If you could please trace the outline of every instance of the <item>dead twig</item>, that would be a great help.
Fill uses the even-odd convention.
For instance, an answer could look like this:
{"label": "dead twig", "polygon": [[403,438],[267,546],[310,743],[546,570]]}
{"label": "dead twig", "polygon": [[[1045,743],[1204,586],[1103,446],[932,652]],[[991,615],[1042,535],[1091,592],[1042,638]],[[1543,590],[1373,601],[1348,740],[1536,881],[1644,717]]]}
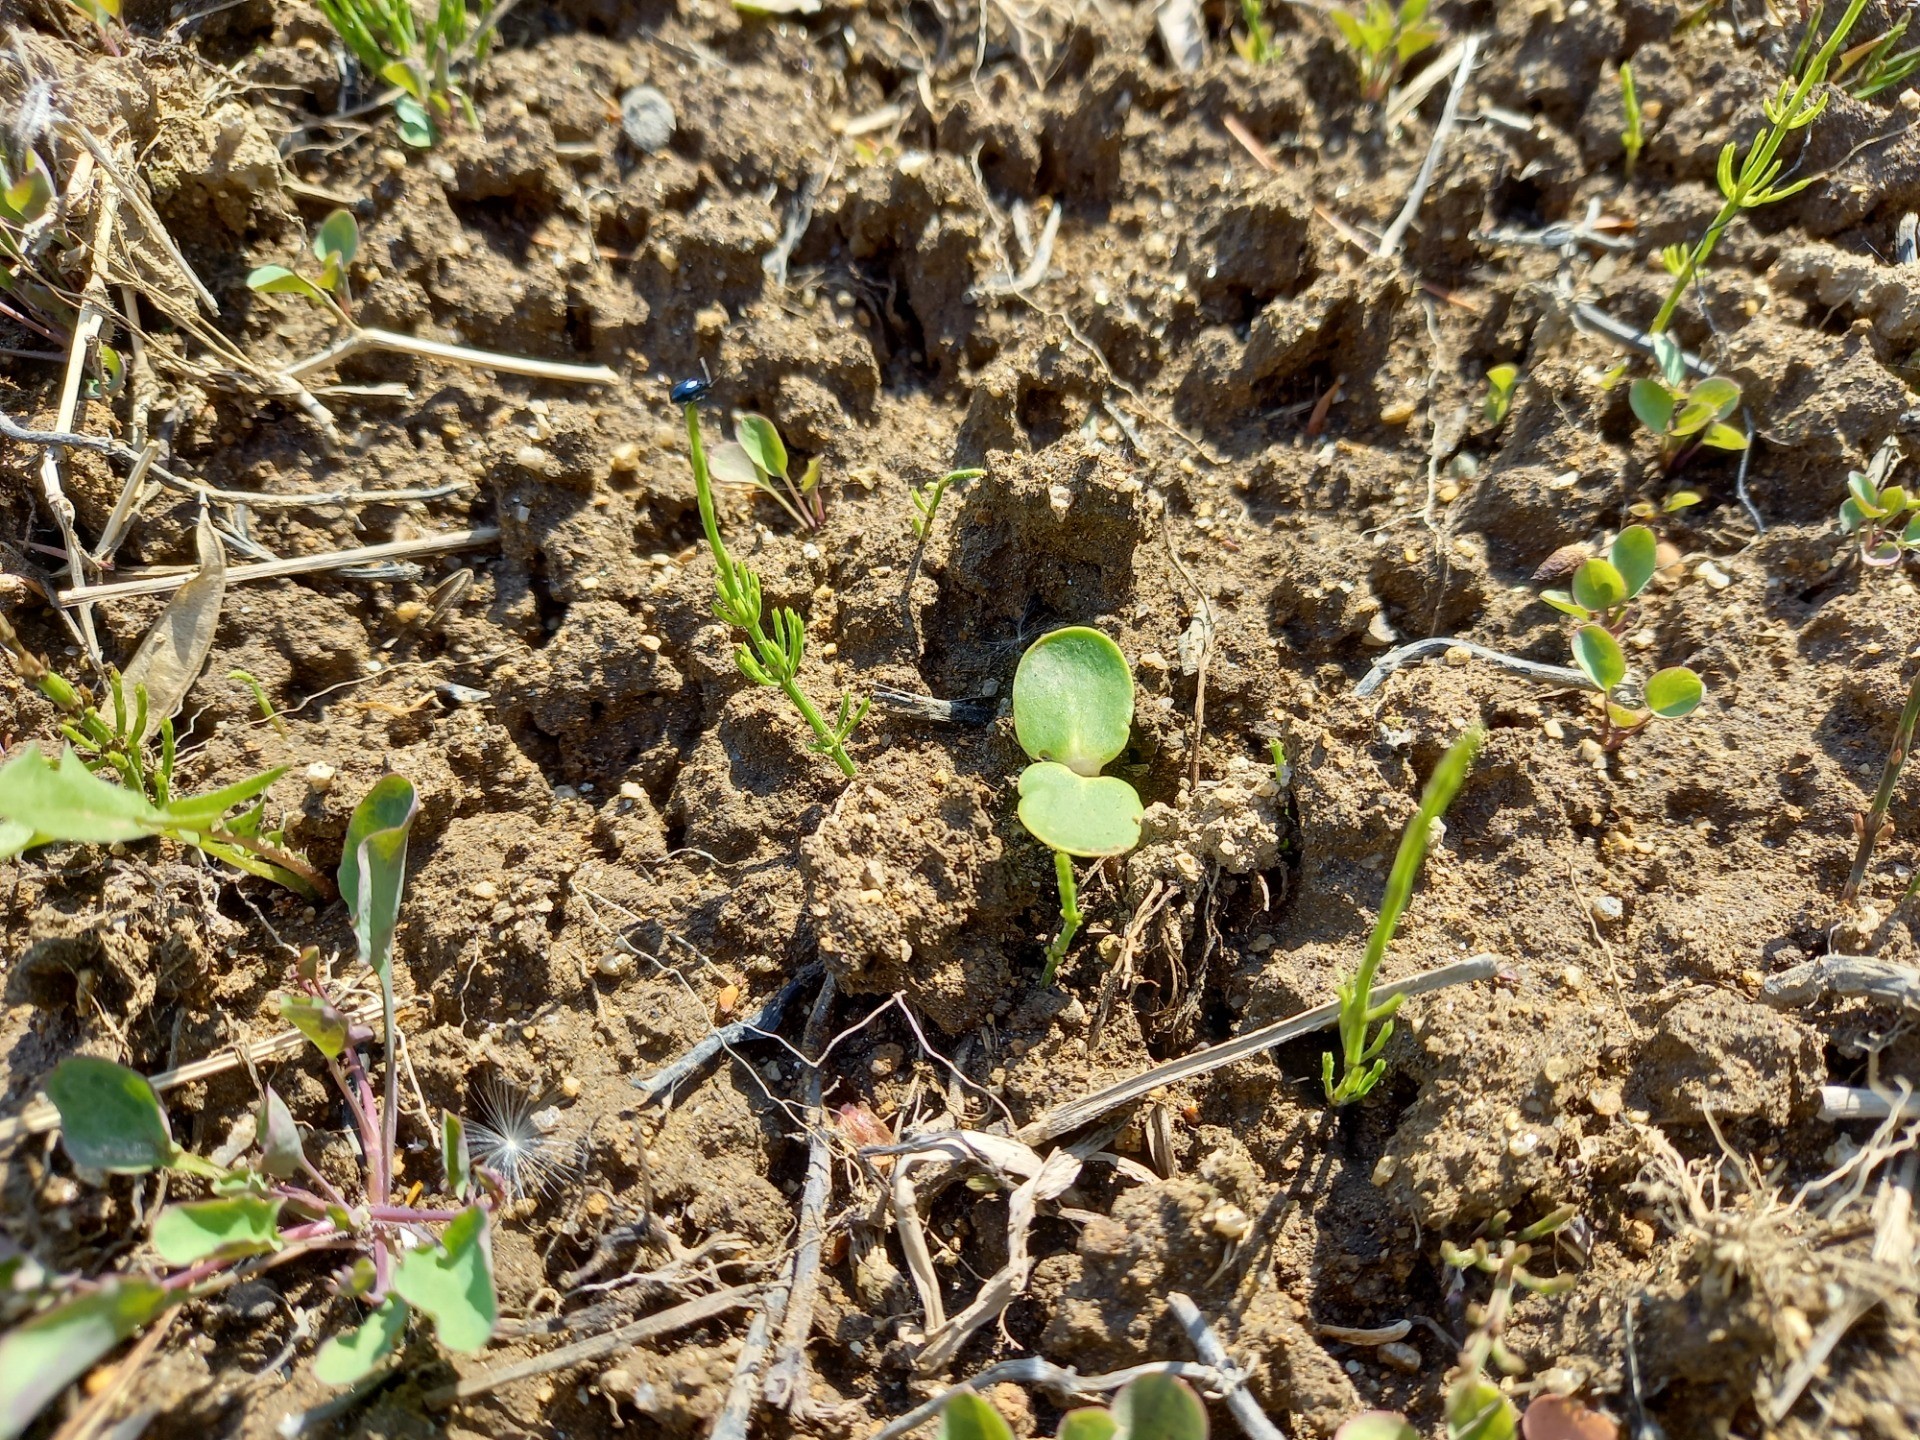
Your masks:
{"label": "dead twig", "polygon": [[1189,796],[1196,795],[1200,778],[1201,746],[1205,725],[1205,701],[1207,670],[1213,652],[1216,629],[1213,607],[1204,589],[1187,569],[1175,550],[1170,524],[1163,511],[1162,524],[1163,541],[1170,563],[1196,597],[1199,609],[1196,619],[1200,631],[1197,656],[1190,656],[1190,645],[1184,635],[1180,645],[1183,668],[1187,668],[1190,659],[1196,685],[1190,745]]}
{"label": "dead twig", "polygon": [[1920,973],[1900,964],[1863,956],[1831,955],[1797,965],[1764,979],[1760,999],[1780,1008],[1801,1007],[1828,994],[1862,996],[1907,1010],[1920,1011]]}
{"label": "dead twig", "polygon": [[384,350],[532,378],[583,383],[614,384],[619,379],[615,371],[604,365],[586,366],[510,355],[413,337],[375,327],[356,327],[346,336],[312,356],[284,368],[280,373],[291,381],[368,350]]}
{"label": "dead twig", "polygon": [[1245,1386],[1245,1374],[1230,1356],[1192,1299],[1182,1292],[1169,1292],[1166,1298],[1169,1307],[1203,1361],[1213,1367],[1220,1375],[1226,1406],[1250,1440],[1285,1440]]}
{"label": "dead twig", "polygon": [[682,1056],[650,1076],[632,1078],[630,1084],[643,1092],[643,1105],[662,1099],[670,1108],[674,1093],[680,1085],[724,1050],[753,1039],[773,1035],[781,1022],[786,1008],[804,988],[820,976],[819,966],[808,966],[793,977],[763,1008],[756,1016],[713,1029]]}
{"label": "dead twig", "polygon": [[1460,102],[1481,44],[1481,36],[1471,35],[1462,43],[1451,87],[1440,119],[1435,129],[1429,149],[1410,192],[1399,214],[1383,235],[1376,253],[1379,259],[1394,259],[1429,187],[1446,143],[1457,123]]}
{"label": "dead twig", "polygon": [[[1070,1133],[1162,1086],[1189,1080],[1335,1023],[1339,1012],[1339,1001],[1333,1001],[1165,1064],[1159,1065],[1081,1099],[1051,1109],[1016,1132],[1018,1139],[1032,1146]],[[1491,977],[1499,967],[1498,957],[1482,954],[1375,987],[1374,995],[1383,1001],[1397,995],[1412,996]]]}
{"label": "dead twig", "polygon": [[[788,1302],[763,1392],[767,1403],[801,1417],[811,1404],[810,1367],[806,1353],[819,1286],[826,1209],[832,1195],[832,1164],[819,1058],[809,1066],[806,1095],[809,1153]],[[826,1022],[837,985],[831,972],[823,980],[804,1033],[803,1044],[808,1053],[818,1058],[824,1045]]]}
{"label": "dead twig", "polygon": [[1364,698],[1378,689],[1393,672],[1410,662],[1428,655],[1458,648],[1528,678],[1585,689],[1596,689],[1593,683],[1581,670],[1550,665],[1497,651],[1470,641],[1444,636],[1426,637],[1398,647],[1384,654],[1354,689],[1355,698]]}

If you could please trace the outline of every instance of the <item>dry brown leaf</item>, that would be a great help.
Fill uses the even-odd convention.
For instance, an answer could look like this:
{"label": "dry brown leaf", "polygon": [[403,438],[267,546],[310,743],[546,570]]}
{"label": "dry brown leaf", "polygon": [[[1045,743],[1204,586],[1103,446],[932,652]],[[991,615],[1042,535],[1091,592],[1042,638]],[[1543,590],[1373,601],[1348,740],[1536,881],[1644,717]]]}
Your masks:
{"label": "dry brown leaf", "polygon": [[177,715],[208,657],[218,625],[226,586],[226,564],[223,546],[208,516],[203,513],[195,533],[201,568],[193,577],[180,586],[122,673],[128,694],[142,684],[147,690],[150,725]]}

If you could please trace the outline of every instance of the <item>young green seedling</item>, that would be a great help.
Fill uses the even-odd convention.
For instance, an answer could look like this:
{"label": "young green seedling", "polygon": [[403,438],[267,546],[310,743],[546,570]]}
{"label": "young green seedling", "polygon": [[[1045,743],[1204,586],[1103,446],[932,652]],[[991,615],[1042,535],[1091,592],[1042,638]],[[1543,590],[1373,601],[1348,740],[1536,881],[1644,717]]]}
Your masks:
{"label": "young green seedling", "polygon": [[[1440,760],[1424,789],[1420,805],[1404,831],[1390,874],[1382,906],[1356,974],[1336,987],[1340,1006],[1338,1029],[1341,1051],[1337,1081],[1335,1054],[1323,1052],[1323,1086],[1330,1104],[1339,1106],[1366,1096],[1383,1076],[1387,1064],[1381,1053],[1393,1030],[1392,1018],[1404,998],[1398,994],[1376,1006],[1370,998],[1374,980],[1406,906],[1431,838],[1432,829],[1459,790],[1485,735],[1477,725],[1460,736]],[[1368,1035],[1374,1024],[1381,1025],[1377,1033]]]}
{"label": "young green seedling", "polygon": [[1631,179],[1644,144],[1643,113],[1640,105],[1630,64],[1623,61],[1619,67],[1624,119],[1621,137],[1625,161],[1624,169],[1626,178]]}
{"label": "young green seedling", "polygon": [[1637,418],[1660,441],[1663,463],[1669,471],[1676,469],[1703,447],[1726,451],[1744,451],[1749,443],[1744,432],[1724,422],[1740,407],[1741,391],[1735,382],[1723,376],[1710,376],[1689,387],[1687,367],[1681,347],[1664,333],[1653,336],[1655,354],[1662,372],[1660,376],[1634,379],[1629,392],[1630,405]]}
{"label": "young green seedling", "polygon": [[1780,153],[1789,136],[1811,124],[1824,111],[1830,95],[1823,87],[1842,43],[1865,8],[1866,0],[1851,0],[1835,30],[1808,62],[1805,53],[1818,25],[1818,10],[1809,19],[1794,66],[1762,107],[1768,124],[1753,137],[1742,159],[1737,142],[1728,141],[1719,158],[1717,178],[1725,202],[1698,242],[1669,266],[1674,278],[1668,294],[1648,329],[1657,336],[1668,328],[1687,288],[1703,268],[1722,235],[1742,211],[1787,199],[1823,177],[1813,172],[1794,180],[1782,180],[1786,163]]}
{"label": "young green seedling", "polygon": [[1842,893],[1842,901],[1851,901],[1857,895],[1864,880],[1873,851],[1879,841],[1891,837],[1892,825],[1886,818],[1900,775],[1910,751],[1916,723],[1920,723],[1920,676],[1915,677],[1897,722],[1894,738],[1883,766],[1880,782],[1867,811],[1853,816],[1856,844],[1855,857]]}
{"label": "young green seedling", "polygon": [[1912,47],[1895,53],[1893,48],[1908,31],[1911,14],[1903,14],[1879,40],[1864,42],[1841,54],[1833,73],[1834,82],[1856,100],[1866,100],[1902,84],[1920,68],[1920,47]]}
{"label": "young green seedling", "polygon": [[1847,497],[1839,508],[1839,525],[1844,534],[1856,536],[1861,560],[1871,566],[1886,568],[1897,567],[1905,556],[1920,550],[1920,493],[1911,493],[1889,480],[1900,455],[1897,446],[1890,441],[1880,446],[1866,472],[1852,471],[1847,476]]}
{"label": "young green seedling", "polygon": [[1636,501],[1629,505],[1627,512],[1639,520],[1647,520],[1674,514],[1701,503],[1704,498],[1700,492],[1688,489],[1679,489],[1669,493],[1658,505],[1649,500]]}
{"label": "young green seedling", "polygon": [[812,749],[830,757],[848,779],[858,772],[844,745],[865,715],[871,700],[863,697],[856,705],[851,694],[842,695],[835,722],[830,726],[796,682],[804,658],[805,620],[789,606],[775,609],[772,618],[773,635],[766,633],[761,582],[755,571],[731,558],[720,533],[712,493],[711,476],[698,418],[698,401],[705,389],[698,386],[684,404],[698,509],[715,568],[716,601],[712,611],[723,623],[746,633],[749,643],[735,649],[738,668],[753,684],[778,686],[816,734]]}
{"label": "young green seedling", "polygon": [[[1446,1265],[1462,1272],[1478,1270],[1495,1276],[1491,1295],[1486,1305],[1470,1305],[1467,1316],[1474,1327],[1447,1382],[1446,1415],[1450,1440],[1508,1440],[1519,1433],[1519,1414],[1486,1367],[1490,1364],[1504,1376],[1524,1374],[1525,1364],[1504,1345],[1503,1335],[1516,1287],[1545,1295],[1562,1294],[1578,1283],[1573,1275],[1546,1277],[1532,1275],[1525,1267],[1533,1252],[1532,1243],[1555,1234],[1576,1219],[1576,1209],[1568,1204],[1511,1237],[1504,1235],[1511,1214],[1501,1210],[1488,1224],[1489,1233],[1464,1250],[1442,1240],[1442,1256]],[[1490,1247],[1489,1239],[1498,1242],[1497,1250]]]}
{"label": "young green seedling", "polygon": [[1277,59],[1279,52],[1274,42],[1272,28],[1265,20],[1261,0],[1240,0],[1243,29],[1233,34],[1232,41],[1236,53],[1251,64],[1262,65]]}
{"label": "young green seedling", "polygon": [[1384,99],[1406,62],[1435,43],[1445,33],[1437,26],[1424,22],[1429,0],[1404,0],[1397,12],[1387,0],[1366,0],[1359,16],[1334,8],[1327,13],[1353,51],[1360,74],[1363,97],[1372,103]]}
{"label": "young green seedling", "polygon": [[[1208,1440],[1208,1422],[1205,1407],[1191,1387],[1177,1376],[1149,1372],[1130,1381],[1119,1391],[1110,1409],[1096,1406],[1069,1410],[1062,1417],[1054,1440]],[[968,1388],[955,1392],[942,1407],[939,1440],[1014,1440],[1011,1428],[990,1402]]]}
{"label": "young green seedling", "polygon": [[351,324],[349,270],[357,254],[359,239],[357,222],[349,210],[336,209],[325,218],[312,237],[312,249],[322,268],[318,277],[312,279],[286,266],[271,264],[258,267],[248,274],[247,286],[257,293],[295,293],[334,315],[342,323]]}
{"label": "young green seedling", "polygon": [[916,514],[910,518],[910,525],[916,538],[924,541],[930,533],[940,505],[949,487],[957,481],[977,479],[986,473],[983,469],[971,468],[951,471],[936,481],[930,481],[921,487],[910,492]]}
{"label": "young green seedling", "polygon": [[1624,529],[1611,545],[1608,558],[1593,557],[1583,562],[1574,572],[1570,590],[1547,590],[1540,596],[1546,604],[1583,622],[1599,622],[1617,636],[1636,618],[1633,604],[1656,574],[1658,557],[1656,537],[1648,526],[1635,524]]}
{"label": "young green seedling", "polygon": [[438,0],[434,15],[423,31],[418,29],[410,0],[318,0],[318,5],[365,73],[397,89],[394,108],[400,140],[415,149],[432,146],[441,124],[450,119],[457,103],[470,126],[480,128],[468,90],[473,71],[484,61],[494,39],[492,0],[483,0],[478,11],[470,11],[463,0]]}
{"label": "young green seedling", "polygon": [[1502,364],[1490,368],[1486,375],[1488,390],[1483,403],[1483,417],[1488,424],[1497,427],[1503,422],[1509,412],[1517,386],[1522,378],[1522,372],[1513,364]]}
{"label": "young green seedling", "polygon": [[752,486],[771,496],[804,530],[818,530],[825,521],[824,501],[819,489],[820,463],[817,457],[810,461],[798,482],[791,478],[789,456],[773,422],[760,415],[746,413],[735,416],[735,439],[715,446],[709,458],[711,476],[724,483]]}
{"label": "young green seedling", "polygon": [[1137,792],[1124,780],[1100,773],[1128,745],[1133,709],[1133,678],[1119,647],[1101,632],[1085,627],[1068,627],[1044,635],[1026,650],[1017,668],[1013,690],[1014,729],[1020,746],[1033,762],[1019,776],[1019,820],[1032,835],[1054,850],[1063,928],[1048,947],[1040,984],[1048,985],[1081,924],[1072,860],[1124,854],[1138,844],[1144,811]]}
{"label": "young green seedling", "polygon": [[337,1289],[373,1308],[363,1324],[322,1344],[313,1371],[326,1384],[361,1381],[394,1352],[414,1312],[429,1318],[442,1345],[457,1352],[475,1352],[489,1342],[497,1319],[489,1215],[504,1196],[498,1179],[469,1165],[459,1120],[446,1116],[440,1139],[448,1208],[420,1208],[394,1200],[397,1038],[391,1001],[391,944],[404,882],[406,839],[418,805],[411,783],[392,775],[378,782],[351,817],[339,877],[362,960],[382,981],[385,1101],[378,1099],[359,1050],[371,1035],[356,1032],[332,1000],[317,950],[302,953],[293,994],[281,996],[282,1015],[318,1048],[356,1127],[364,1167],[360,1197],[353,1201],[307,1156],[292,1112],[272,1088],[264,1090],[256,1123],[257,1152],[242,1165],[220,1165],[177,1144],[154,1086],[137,1072],[104,1059],[75,1056],[57,1066],[45,1087],[60,1116],[64,1145],[76,1165],[111,1174],[171,1173],[210,1182],[213,1198],[177,1201],[158,1212],[150,1232],[157,1268],[94,1282],[42,1276],[36,1286],[11,1289],[11,1302],[34,1313],[0,1340],[0,1440],[16,1437],[50,1401],[114,1347],[176,1305],[212,1294],[288,1261],[330,1253],[340,1258]]}

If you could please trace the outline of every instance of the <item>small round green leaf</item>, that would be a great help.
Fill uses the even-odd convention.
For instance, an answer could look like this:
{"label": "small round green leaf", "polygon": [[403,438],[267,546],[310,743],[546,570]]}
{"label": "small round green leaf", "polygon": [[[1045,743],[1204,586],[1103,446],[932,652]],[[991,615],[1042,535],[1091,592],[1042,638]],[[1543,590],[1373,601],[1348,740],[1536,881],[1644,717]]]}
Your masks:
{"label": "small round green leaf", "polygon": [[1876,518],[1885,513],[1880,498],[1880,494],[1868,476],[1861,472],[1849,472],[1847,480],[1848,491],[1864,515]]}
{"label": "small round green leaf", "polygon": [[972,1390],[962,1390],[955,1393],[942,1407],[939,1440],[1013,1440],[1011,1429],[992,1404]]}
{"label": "small round green leaf", "polygon": [[1657,434],[1664,436],[1672,419],[1676,403],[1673,394],[1657,380],[1643,378],[1634,381],[1629,392],[1630,407],[1645,426]]}
{"label": "small round green leaf", "polygon": [[1626,672],[1625,659],[1615,638],[1602,625],[1588,624],[1579,628],[1573,639],[1573,651],[1576,664],[1600,690],[1607,691],[1623,682]]}
{"label": "small round green leaf", "polygon": [[1841,506],[1838,515],[1838,520],[1843,533],[1851,534],[1866,523],[1867,518],[1858,501],[1850,496]]}
{"label": "small round green leaf", "polygon": [[1610,551],[1611,563],[1625,583],[1627,598],[1637,596],[1651,579],[1657,566],[1657,541],[1651,529],[1642,524],[1626,527],[1615,540]]}
{"label": "small round green leaf", "polygon": [[1592,618],[1592,612],[1574,600],[1569,592],[1564,590],[1553,589],[1542,592],[1540,599],[1552,608],[1575,617],[1584,621]]}
{"label": "small round green leaf", "polygon": [[1103,633],[1087,627],[1067,627],[1041,637],[1028,648],[1017,667],[1013,693],[1015,728],[1020,747],[1033,759],[1057,761],[1083,776],[1094,776],[1125,748],[1130,734],[1133,705],[1132,673],[1117,645]]}
{"label": "small round green leaf", "polygon": [[1739,386],[1733,380],[1720,376],[1714,376],[1699,382],[1688,395],[1688,406],[1699,405],[1707,407],[1716,419],[1725,419],[1740,404],[1741,392]]}
{"label": "small round green leaf", "polygon": [[1890,485],[1881,491],[1880,498],[1881,504],[1887,513],[1896,516],[1907,508],[1914,501],[1900,485]]}
{"label": "small round green leaf", "polygon": [[486,1211],[476,1206],[465,1210],[444,1229],[439,1246],[408,1251],[395,1268],[392,1284],[394,1294],[432,1319],[440,1342],[455,1353],[471,1353],[484,1347],[492,1335],[498,1315]]}
{"label": "small round green leaf", "polygon": [[1084,858],[1123,854],[1138,845],[1144,809],[1137,793],[1126,781],[1110,776],[1083,776],[1055,762],[1037,762],[1023,771],[1019,781],[1019,820],[1033,835],[1054,850]]}
{"label": "small round green leaf", "polygon": [[320,1348],[314,1363],[314,1376],[324,1383],[337,1386],[355,1383],[369,1374],[393,1351],[409,1317],[409,1307],[398,1298],[390,1297],[368,1315],[361,1325],[343,1335],[332,1336]]}
{"label": "small round green leaf", "polygon": [[277,1221],[283,1201],[256,1196],[235,1197],[171,1205],[162,1210],[154,1223],[152,1237],[155,1248],[167,1265],[188,1266],[210,1258],[236,1258],[269,1252],[277,1248]]}
{"label": "small round green leaf", "polygon": [[404,144],[414,148],[431,148],[435,138],[434,126],[425,108],[413,95],[403,95],[394,102],[394,108],[398,135]]}
{"label": "small round green leaf", "polygon": [[1628,731],[1636,730],[1649,720],[1650,712],[1626,706],[1608,699],[1605,707],[1609,722],[1619,730]]}
{"label": "small round green leaf", "polygon": [[1652,349],[1657,363],[1669,386],[1676,389],[1684,384],[1686,376],[1686,364],[1684,352],[1670,332],[1662,331],[1651,336]]}
{"label": "small round green leaf", "polygon": [[1742,451],[1748,449],[1749,441],[1745,433],[1721,422],[1708,427],[1702,441],[1707,447],[1727,451]]}
{"label": "small round green leaf", "polygon": [[1632,592],[1620,570],[1608,561],[1595,557],[1586,561],[1576,570],[1572,582],[1572,596],[1576,602],[1591,611],[1602,612],[1624,604]]}
{"label": "small round green leaf", "polygon": [[1055,1440],[1114,1440],[1118,1428],[1112,1411],[1096,1406],[1074,1409],[1063,1416]]}
{"label": "small round green leaf", "polygon": [[786,476],[789,465],[788,454],[773,422],[757,414],[747,413],[736,417],[736,439],[757,466],[770,475]]}
{"label": "small round green leaf", "polygon": [[317,303],[324,303],[324,294],[313,282],[284,266],[276,265],[264,265],[250,272],[247,279],[248,288],[258,293],[298,293]]}
{"label": "small round green leaf", "polygon": [[1659,670],[1648,679],[1645,691],[1645,703],[1654,713],[1666,718],[1678,718],[1692,712],[1704,698],[1704,686],[1699,676],[1690,668],[1677,666]]}
{"label": "small round green leaf", "polygon": [[1514,1440],[1518,1433],[1518,1416],[1513,1406],[1494,1383],[1483,1374],[1476,1373],[1461,1378],[1449,1388],[1446,1399],[1446,1415],[1449,1440]]}
{"label": "small round green leaf", "polygon": [[135,1174],[168,1167],[177,1153],[158,1097],[148,1079],[131,1069],[97,1057],[75,1056],[62,1061],[46,1082],[47,1095],[60,1113],[64,1145],[77,1164],[111,1173]]}
{"label": "small round green leaf", "polygon": [[352,212],[343,207],[331,212],[316,230],[312,245],[315,256],[323,262],[337,260],[342,268],[350,266],[357,255],[359,236],[357,222]]}
{"label": "small round green leaf", "polygon": [[417,792],[409,779],[390,773],[375,783],[350,817],[337,876],[339,892],[348,908],[362,960],[377,973],[386,972],[405,878],[405,854],[408,832],[418,809]]}
{"label": "small round green leaf", "polygon": [[1206,1440],[1208,1425],[1205,1408],[1190,1385],[1177,1377],[1160,1374],[1145,1374],[1126,1384],[1112,1404],[1118,1440]]}

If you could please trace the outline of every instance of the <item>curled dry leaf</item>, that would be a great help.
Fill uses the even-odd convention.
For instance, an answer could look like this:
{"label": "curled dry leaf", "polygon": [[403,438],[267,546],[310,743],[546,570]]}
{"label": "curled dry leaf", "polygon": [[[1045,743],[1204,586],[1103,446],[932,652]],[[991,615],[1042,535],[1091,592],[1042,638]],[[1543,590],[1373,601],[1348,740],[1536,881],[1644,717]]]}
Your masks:
{"label": "curled dry leaf", "polygon": [[196,532],[200,571],[180,586],[124,670],[123,679],[130,698],[136,686],[146,687],[151,726],[178,714],[207,659],[218,626],[226,585],[226,564],[223,546],[208,516],[202,514]]}
{"label": "curled dry leaf", "polygon": [[1591,547],[1583,543],[1575,542],[1560,547],[1550,554],[1533,573],[1532,580],[1538,584],[1550,584],[1573,574],[1592,554]]}

